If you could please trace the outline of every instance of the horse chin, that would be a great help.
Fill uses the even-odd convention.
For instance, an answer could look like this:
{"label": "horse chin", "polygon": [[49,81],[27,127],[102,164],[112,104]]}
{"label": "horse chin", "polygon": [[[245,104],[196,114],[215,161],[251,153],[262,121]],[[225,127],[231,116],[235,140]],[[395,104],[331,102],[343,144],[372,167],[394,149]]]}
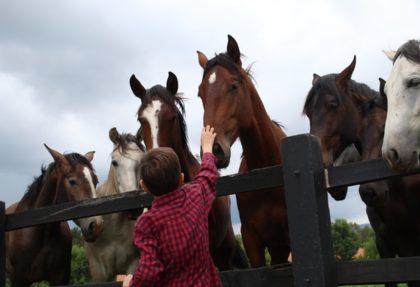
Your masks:
{"label": "horse chin", "polygon": [[217,156],[217,161],[216,165],[218,169],[224,168],[228,167],[228,166],[230,162],[230,157],[226,158],[227,157],[219,158]]}
{"label": "horse chin", "polygon": [[87,242],[95,242],[98,237],[102,234],[103,228],[103,221],[102,217],[98,217],[93,220],[87,220],[85,222],[82,218],[81,223],[81,225],[80,225],[82,233],[83,239]]}

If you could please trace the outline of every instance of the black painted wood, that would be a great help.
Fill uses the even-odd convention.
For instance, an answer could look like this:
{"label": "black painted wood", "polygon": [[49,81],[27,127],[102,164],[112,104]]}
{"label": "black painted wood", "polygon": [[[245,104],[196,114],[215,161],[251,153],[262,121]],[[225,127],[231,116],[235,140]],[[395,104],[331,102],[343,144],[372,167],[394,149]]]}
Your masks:
{"label": "black painted wood", "polygon": [[362,183],[381,180],[388,178],[396,177],[401,176],[406,176],[412,174],[419,173],[420,171],[418,171],[407,173],[399,172],[394,170],[389,167],[385,160],[381,159],[374,159],[376,160],[363,161],[357,162],[335,167],[331,167],[327,169],[328,177],[328,182],[327,186],[330,188],[354,185],[362,184]]}
{"label": "black painted wood", "polygon": [[340,285],[359,284],[367,283],[376,284],[391,282],[397,282],[401,283],[416,280],[420,280],[420,257],[407,257],[405,258],[399,258],[385,259],[366,261],[353,261],[337,262],[337,281]]}
{"label": "black painted wood", "polygon": [[148,193],[139,190],[137,191],[129,192],[113,196],[99,198],[87,201],[75,202],[70,202],[52,206],[35,209],[28,211],[12,214],[6,216],[6,231],[42,224],[79,218],[92,216],[100,214],[105,214],[120,211],[125,211],[142,208],[150,206],[152,198]]}
{"label": "black painted wood", "polygon": [[293,268],[294,286],[310,286],[323,287],[336,286],[336,271],[332,248],[330,220],[324,170],[321,153],[321,149],[317,138],[310,135],[299,135],[285,138],[282,142],[284,178],[288,211],[288,217],[291,246],[293,257]]}
{"label": "black painted wood", "polygon": [[0,201],[0,286],[6,286],[6,278],[5,274],[6,274],[5,270],[6,262],[5,241],[5,224],[6,220],[5,207],[5,203],[2,201]]}

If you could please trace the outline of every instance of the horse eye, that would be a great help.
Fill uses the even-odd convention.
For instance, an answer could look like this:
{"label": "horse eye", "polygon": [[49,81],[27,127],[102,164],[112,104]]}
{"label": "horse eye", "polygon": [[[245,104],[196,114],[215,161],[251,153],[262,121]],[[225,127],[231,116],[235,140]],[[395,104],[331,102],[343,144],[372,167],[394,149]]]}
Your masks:
{"label": "horse eye", "polygon": [[112,160],[111,164],[115,167],[119,166],[118,165],[118,162],[116,160]]}
{"label": "horse eye", "polygon": [[414,78],[407,81],[407,88],[416,87],[418,87],[420,84],[420,78]]}
{"label": "horse eye", "polygon": [[236,84],[231,84],[230,86],[229,84],[228,91],[231,92],[232,92],[236,90],[237,88],[238,90],[238,85]]}
{"label": "horse eye", "polygon": [[71,186],[75,186],[77,183],[76,179],[72,178],[69,179],[69,183]]}
{"label": "horse eye", "polygon": [[330,101],[329,106],[331,109],[336,109],[338,106],[337,102],[333,101],[335,102],[331,102]]}

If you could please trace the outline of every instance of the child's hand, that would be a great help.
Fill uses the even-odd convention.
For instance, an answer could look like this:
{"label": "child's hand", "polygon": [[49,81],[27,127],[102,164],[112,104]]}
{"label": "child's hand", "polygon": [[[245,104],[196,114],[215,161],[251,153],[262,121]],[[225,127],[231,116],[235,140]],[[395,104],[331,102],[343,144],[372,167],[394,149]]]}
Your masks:
{"label": "child's hand", "polygon": [[203,127],[201,137],[201,142],[202,150],[203,154],[207,152],[212,153],[213,144],[216,136],[216,133],[214,133],[214,128],[208,125],[205,127]]}
{"label": "child's hand", "polygon": [[131,281],[133,276],[130,274],[129,274],[125,276],[123,282],[122,287],[129,287]]}

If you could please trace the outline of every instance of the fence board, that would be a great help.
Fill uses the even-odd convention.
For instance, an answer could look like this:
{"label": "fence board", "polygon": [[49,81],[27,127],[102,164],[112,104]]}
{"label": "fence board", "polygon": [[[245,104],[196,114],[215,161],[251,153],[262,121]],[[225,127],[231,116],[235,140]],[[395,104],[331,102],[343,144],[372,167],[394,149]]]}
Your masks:
{"label": "fence board", "polygon": [[353,261],[337,262],[337,282],[341,285],[370,283],[405,282],[416,280],[420,280],[420,257],[408,257],[404,258],[395,258],[365,261]]}

